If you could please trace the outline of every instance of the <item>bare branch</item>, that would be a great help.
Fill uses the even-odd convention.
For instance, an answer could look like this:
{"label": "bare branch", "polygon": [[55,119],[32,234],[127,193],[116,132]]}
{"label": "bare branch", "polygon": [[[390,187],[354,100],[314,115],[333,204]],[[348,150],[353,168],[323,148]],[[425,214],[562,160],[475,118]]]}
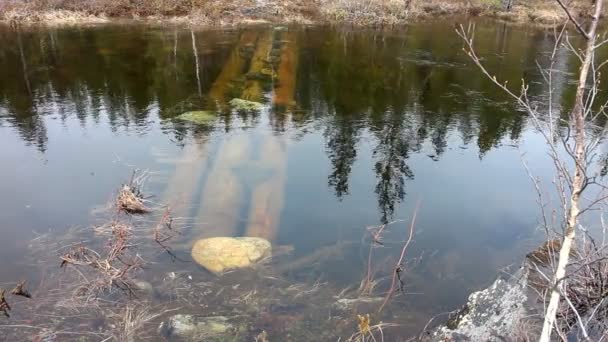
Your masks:
{"label": "bare branch", "polygon": [[572,14],[568,7],[564,4],[562,0],[556,0],[560,6],[564,11],[568,17],[569,19],[585,39],[589,40],[590,36]]}

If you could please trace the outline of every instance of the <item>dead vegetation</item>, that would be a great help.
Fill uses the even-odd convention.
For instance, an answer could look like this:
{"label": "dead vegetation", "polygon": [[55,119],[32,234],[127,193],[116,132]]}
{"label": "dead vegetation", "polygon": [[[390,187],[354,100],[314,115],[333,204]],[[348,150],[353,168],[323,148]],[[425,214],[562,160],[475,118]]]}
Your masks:
{"label": "dead vegetation", "polygon": [[[142,270],[146,262],[139,254],[135,240],[142,237],[136,237],[132,214],[148,214],[153,210],[144,204],[145,200],[142,190],[149,173],[135,170],[132,175],[130,181],[121,187],[116,199],[116,212],[111,215],[109,222],[92,228],[97,235],[108,237],[102,249],[97,249],[85,243],[79,243],[72,245],[60,256],[61,261],[60,268],[74,268],[81,277],[80,285],[75,288],[75,296],[96,296],[113,288],[124,290],[130,294],[134,294],[133,278],[134,274]],[[157,241],[164,232],[172,227],[161,223],[153,228],[149,228],[154,234],[145,234]],[[170,212],[167,207],[161,218],[162,222],[171,222]],[[163,236],[163,243],[167,242],[173,235]]]}
{"label": "dead vegetation", "polygon": [[[284,261],[277,259],[256,271],[230,274],[224,276],[227,281],[220,282],[205,273],[176,267],[188,267],[191,263],[179,263],[168,265],[171,271],[163,270],[152,275],[143,270],[155,265],[154,258],[162,253],[172,253],[170,246],[174,237],[181,235],[179,223],[172,219],[170,207],[159,207],[150,201],[146,202],[147,215],[135,215],[116,207],[114,198],[100,218],[107,223],[69,231],[66,235],[46,234],[33,240],[31,244],[33,264],[39,266],[43,275],[29,290],[24,282],[20,282],[11,292],[15,297],[6,298],[0,295],[0,312],[11,316],[0,323],[0,334],[10,340],[31,340],[35,341],[88,339],[99,340],[133,341],[159,338],[159,326],[171,317],[168,313],[177,311],[181,314],[213,312],[239,322],[233,340],[248,340],[271,341],[288,332],[299,340],[314,340],[321,331],[328,340],[375,341],[392,340],[384,336],[396,325],[382,323],[380,314],[367,315],[360,312],[361,306],[338,306],[336,294],[341,291],[322,281],[294,283],[281,275],[279,266]],[[342,254],[343,247],[340,254],[332,253],[297,262],[315,263],[325,256],[332,258]],[[49,265],[42,260],[57,260],[62,262]],[[381,297],[371,304],[377,307],[382,301]],[[143,193],[135,191],[136,197],[144,198]],[[137,183],[136,189],[141,189],[144,183]],[[329,319],[320,313],[330,312]]]}
{"label": "dead vegetation", "polygon": [[7,301],[5,295],[5,291],[4,289],[0,289],[0,312],[2,312],[6,317],[10,317],[9,311],[11,310],[11,306],[10,305]]}
{"label": "dead vegetation", "polygon": [[[563,18],[563,13],[548,0],[515,1],[511,7],[510,2],[498,0],[318,0],[293,1],[267,0],[262,1],[248,0],[176,0],[172,1],[156,0],[24,0],[5,0],[0,2],[0,19],[11,22],[57,24],[76,24],[105,22],[112,18],[168,20],[195,25],[230,25],[263,22],[286,23],[343,23],[361,26],[380,26],[404,24],[413,19],[457,15],[488,16],[511,21],[537,22],[543,24],[553,24]],[[583,0],[574,0],[574,7],[584,11],[583,7],[577,6]]]}
{"label": "dead vegetation", "polygon": [[[149,173],[135,171],[127,184],[122,186],[113,204],[109,204],[104,214],[105,223],[88,228],[70,231],[64,236],[53,237],[50,233],[34,239],[31,244],[35,260],[46,260],[58,258],[60,262],[53,270],[44,265],[42,278],[30,293],[26,281],[19,282],[11,291],[13,306],[8,303],[7,292],[0,288],[0,313],[11,319],[0,326],[4,336],[17,340],[29,335],[36,341],[42,341],[75,337],[94,337],[102,340],[133,341],[141,333],[143,326],[166,312],[165,308],[155,308],[147,301],[139,300],[140,293],[145,290],[137,278],[143,274],[144,266],[148,265],[147,258],[152,258],[159,244],[163,246],[162,253],[171,251],[168,246],[172,237],[177,236],[178,232],[174,226],[169,207],[164,208],[159,216],[155,213],[160,210],[144,197],[142,189]],[[100,325],[94,332],[88,326],[98,320]],[[62,321],[67,319],[74,323],[67,326]],[[29,301],[33,296],[37,300]]]}
{"label": "dead vegetation", "polygon": [[144,214],[150,212],[150,210],[144,203],[146,200],[143,195],[142,190],[144,184],[148,176],[148,172],[139,172],[135,169],[128,184],[124,184],[118,194],[116,201],[117,210],[130,214]]}

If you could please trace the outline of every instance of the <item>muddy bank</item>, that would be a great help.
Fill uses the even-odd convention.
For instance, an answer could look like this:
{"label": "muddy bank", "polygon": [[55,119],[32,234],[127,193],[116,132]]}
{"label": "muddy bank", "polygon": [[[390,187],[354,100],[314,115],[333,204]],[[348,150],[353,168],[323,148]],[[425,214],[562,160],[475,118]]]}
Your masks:
{"label": "muddy bank", "polygon": [[[10,1],[0,4],[0,21],[13,24],[72,25],[111,23],[123,20],[134,20],[149,23],[168,23],[200,26],[221,27],[264,23],[285,24],[346,24],[358,26],[383,26],[402,25],[415,20],[435,19],[439,17],[460,16],[467,15],[493,18],[512,22],[551,25],[562,21],[567,17],[554,1],[544,0],[517,3],[508,11],[500,1],[477,0],[471,1],[454,1],[444,0],[422,1],[392,1],[328,0],[299,2],[270,0],[258,1],[239,0],[227,1],[209,1],[198,3],[176,1],[169,4],[152,1],[143,3],[133,2],[126,4],[119,1],[98,0],[79,4],[60,2],[51,7],[35,2],[14,2]],[[585,15],[587,9],[581,1],[575,1],[573,7],[577,15]]]}

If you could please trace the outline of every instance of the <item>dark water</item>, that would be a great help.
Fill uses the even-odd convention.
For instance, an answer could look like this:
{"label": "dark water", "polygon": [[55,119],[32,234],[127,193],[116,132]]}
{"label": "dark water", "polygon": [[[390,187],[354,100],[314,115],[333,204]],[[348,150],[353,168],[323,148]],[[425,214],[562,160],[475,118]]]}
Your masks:
{"label": "dark water", "polygon": [[[192,241],[205,236],[262,236],[277,246],[293,245],[292,260],[338,244],[340,251],[292,273],[287,279],[310,282],[323,281],[337,288],[357,286],[365,273],[368,243],[366,227],[403,219],[390,226],[384,239],[387,246],[379,255],[387,275],[408,233],[407,225],[417,201],[421,203],[413,242],[407,256],[412,266],[407,279],[407,296],[396,301],[384,320],[388,321],[404,312],[415,313],[406,324],[413,326],[440,312],[453,310],[463,303],[469,291],[488,285],[503,266],[519,262],[526,251],[535,246],[537,218],[536,194],[522,165],[522,152],[536,175],[550,179],[552,165],[546,160],[544,142],[525,116],[466,59],[450,21],[415,25],[390,32],[309,27],[274,30],[270,28],[198,31],[128,25],[80,29],[0,30],[0,162],[1,282],[36,277],[35,270],[17,257],[28,252],[28,241],[41,232],[60,234],[69,227],[88,225],[97,208],[105,204],[136,167],[151,171],[145,190],[160,204],[170,204],[178,217],[187,217],[184,236],[174,245],[177,253],[187,259]],[[492,73],[514,85],[523,77],[531,81],[531,93],[542,107],[545,91],[536,68],[553,46],[552,32],[495,23],[477,23],[476,45]],[[558,83],[558,105],[573,98],[568,71],[576,68],[573,57],[561,52],[558,67],[565,71]],[[276,78],[251,77],[256,53],[273,56]],[[266,103],[260,113],[239,113],[228,110],[227,102],[235,96]],[[175,119],[189,110],[208,110],[218,113],[214,122],[198,125]],[[163,257],[158,269],[206,272],[193,264],[175,264]],[[386,291],[386,281],[377,291]]]}

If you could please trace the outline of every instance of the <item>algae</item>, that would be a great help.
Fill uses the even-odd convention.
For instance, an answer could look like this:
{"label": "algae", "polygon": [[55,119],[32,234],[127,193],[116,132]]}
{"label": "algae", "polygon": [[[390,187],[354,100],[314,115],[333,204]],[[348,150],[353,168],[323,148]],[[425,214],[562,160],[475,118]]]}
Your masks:
{"label": "algae", "polygon": [[262,103],[258,102],[252,101],[236,98],[233,98],[229,103],[235,111],[248,111],[250,112],[255,111],[261,111],[264,107]]}
{"label": "algae", "polygon": [[178,116],[177,119],[191,122],[197,124],[208,124],[216,120],[216,115],[214,112],[201,110],[202,111],[192,111],[186,112]]}

